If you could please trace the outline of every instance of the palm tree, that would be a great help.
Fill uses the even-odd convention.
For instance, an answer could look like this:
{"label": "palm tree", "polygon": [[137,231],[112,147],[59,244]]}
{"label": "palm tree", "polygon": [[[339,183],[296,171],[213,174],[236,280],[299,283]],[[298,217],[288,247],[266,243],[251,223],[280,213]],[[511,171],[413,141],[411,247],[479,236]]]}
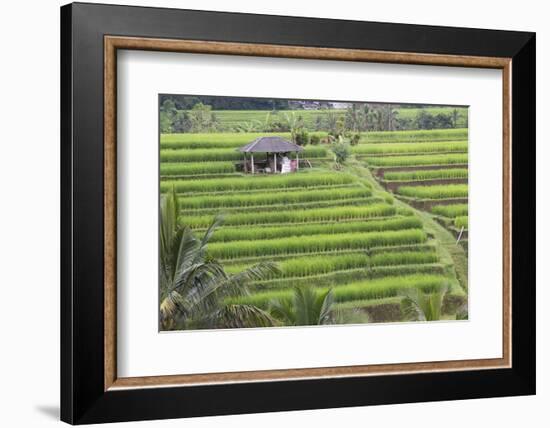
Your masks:
{"label": "palm tree", "polygon": [[338,117],[336,113],[331,109],[329,108],[323,116],[325,124],[325,126],[329,133],[336,134],[338,131]]}
{"label": "palm tree", "polygon": [[452,120],[453,128],[457,128],[459,113],[458,109],[454,108],[456,109],[453,109],[451,114],[452,118]]}
{"label": "palm tree", "polygon": [[298,132],[303,128],[303,119],[301,115],[298,115],[293,111],[289,112],[285,112],[284,117],[287,125],[291,133],[291,138],[292,142],[296,144],[296,136]]}
{"label": "palm tree", "polygon": [[400,294],[404,296],[404,298],[401,303],[402,311],[406,319],[417,321],[433,321],[441,319],[444,298],[449,289],[448,284],[445,284],[437,291],[433,293],[424,293],[416,288],[404,290]]}
{"label": "palm tree", "polygon": [[347,128],[354,132],[364,131],[366,128],[367,119],[368,107],[356,103],[352,103],[350,107],[347,108],[345,116],[345,123]]}
{"label": "palm tree", "polygon": [[243,327],[260,327],[273,325],[274,320],[269,314],[254,306],[236,304],[227,306],[223,301],[229,297],[236,297],[248,294],[247,281],[263,279],[280,271],[273,262],[260,263],[234,275],[228,275],[221,264],[207,255],[207,243],[215,231],[223,222],[223,216],[216,217],[201,239],[196,238],[189,227],[179,225],[178,220],[179,206],[177,196],[174,189],[161,199],[160,250],[160,323],[163,330],[197,328]]}
{"label": "palm tree", "polygon": [[392,131],[395,130],[397,121],[398,114],[397,110],[393,108],[393,105],[389,104],[385,106],[385,117],[387,128],[388,131]]}
{"label": "palm tree", "polygon": [[374,109],[373,113],[373,117],[375,125],[375,130],[377,131],[381,131],[385,130],[384,121],[384,116],[383,111],[381,107],[376,106]]}
{"label": "palm tree", "polygon": [[291,325],[295,326],[308,325],[319,325],[331,323],[331,312],[334,301],[334,296],[331,288],[324,292],[318,293],[311,287],[294,287],[292,297],[272,300],[270,304],[270,312],[276,318],[281,320],[284,325]]}

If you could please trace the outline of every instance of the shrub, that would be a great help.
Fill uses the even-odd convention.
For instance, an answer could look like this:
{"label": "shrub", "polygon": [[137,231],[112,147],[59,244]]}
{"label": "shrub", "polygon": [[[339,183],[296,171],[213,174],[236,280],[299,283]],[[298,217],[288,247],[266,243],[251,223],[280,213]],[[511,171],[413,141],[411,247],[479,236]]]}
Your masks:
{"label": "shrub", "polygon": [[267,130],[271,132],[289,132],[290,128],[288,124],[278,120],[277,121],[273,121],[268,125]]}
{"label": "shrub", "polygon": [[351,145],[351,146],[355,146],[360,143],[361,135],[360,133],[355,133],[349,137],[349,141]]}
{"label": "shrub", "polygon": [[306,130],[302,129],[295,133],[294,138],[295,143],[300,146],[304,146],[310,142],[310,138],[309,134]]}
{"label": "shrub", "polygon": [[310,144],[313,145],[318,145],[320,143],[321,139],[320,135],[316,134],[312,134],[310,137]]}
{"label": "shrub", "polygon": [[331,149],[334,154],[335,158],[334,159],[336,164],[344,164],[349,157],[351,153],[350,147],[348,143],[341,141],[333,143]]}

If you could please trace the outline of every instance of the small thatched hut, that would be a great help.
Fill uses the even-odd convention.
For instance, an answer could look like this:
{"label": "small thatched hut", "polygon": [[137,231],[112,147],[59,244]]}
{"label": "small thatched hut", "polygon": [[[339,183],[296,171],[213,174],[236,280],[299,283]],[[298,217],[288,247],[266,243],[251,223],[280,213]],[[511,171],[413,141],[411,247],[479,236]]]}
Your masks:
{"label": "small thatched hut", "polygon": [[[237,149],[244,154],[244,171],[254,174],[255,172],[278,173],[296,172],[299,168],[299,158],[298,153],[304,150],[302,147],[277,136],[270,136],[268,137],[259,137],[246,145]],[[295,159],[291,160],[286,156],[290,153],[295,153]],[[262,153],[266,154],[265,159],[257,155]],[[256,153],[256,159],[253,157]]]}

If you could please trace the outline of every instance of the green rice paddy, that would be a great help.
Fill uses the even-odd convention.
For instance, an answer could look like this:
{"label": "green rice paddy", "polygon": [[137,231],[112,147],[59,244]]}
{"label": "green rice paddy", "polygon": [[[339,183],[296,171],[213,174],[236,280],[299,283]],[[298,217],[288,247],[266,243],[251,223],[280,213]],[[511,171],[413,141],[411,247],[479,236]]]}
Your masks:
{"label": "green rice paddy", "polygon": [[[210,239],[208,254],[222,263],[228,273],[235,273],[258,262],[271,260],[277,262],[281,272],[251,284],[251,295],[230,299],[229,303],[245,303],[267,308],[273,299],[290,296],[294,285],[312,286],[322,291],[332,287],[337,304],[348,310],[381,304],[389,299],[397,299],[400,291],[407,288],[417,288],[427,292],[436,290],[445,284],[452,284],[452,295],[465,296],[449,260],[436,237],[426,227],[426,220],[407,204],[411,200],[429,200],[435,202],[428,214],[434,218],[445,218],[453,228],[467,227],[468,204],[437,205],[444,199],[467,198],[469,188],[465,181],[438,184],[437,180],[467,180],[468,146],[466,129],[378,132],[363,133],[358,145],[353,146],[351,162],[369,168],[383,168],[379,183],[398,182],[393,194],[380,188],[372,177],[357,175],[351,166],[336,171],[332,167],[332,156],[328,145],[306,146],[299,158],[310,160],[312,168],[304,167],[292,174],[246,174],[239,172],[237,167],[243,156],[237,148],[266,133],[175,134],[161,135],[160,146],[161,173],[160,192],[176,189],[181,211],[180,223],[191,228],[200,236],[217,214],[224,214],[224,224]],[[231,111],[217,116],[225,123],[255,120],[249,113]],[[272,134],[290,138],[287,133]],[[430,185],[415,185],[424,180]]]}

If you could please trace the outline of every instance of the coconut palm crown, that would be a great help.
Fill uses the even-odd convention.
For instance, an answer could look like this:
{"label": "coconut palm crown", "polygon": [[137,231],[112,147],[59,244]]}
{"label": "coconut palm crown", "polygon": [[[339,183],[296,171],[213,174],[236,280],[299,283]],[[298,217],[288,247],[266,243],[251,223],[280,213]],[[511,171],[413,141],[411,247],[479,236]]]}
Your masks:
{"label": "coconut palm crown", "polygon": [[221,215],[216,216],[200,240],[189,227],[181,225],[178,220],[179,206],[175,189],[161,198],[160,220],[160,325],[162,330],[202,328],[264,327],[273,325],[273,319],[268,313],[252,305],[228,304],[224,302],[226,298],[247,295],[248,291],[246,284],[250,281],[263,279],[279,272],[277,265],[270,261],[257,264],[234,275],[227,275],[222,264],[208,255],[207,248],[209,240],[225,218]]}

